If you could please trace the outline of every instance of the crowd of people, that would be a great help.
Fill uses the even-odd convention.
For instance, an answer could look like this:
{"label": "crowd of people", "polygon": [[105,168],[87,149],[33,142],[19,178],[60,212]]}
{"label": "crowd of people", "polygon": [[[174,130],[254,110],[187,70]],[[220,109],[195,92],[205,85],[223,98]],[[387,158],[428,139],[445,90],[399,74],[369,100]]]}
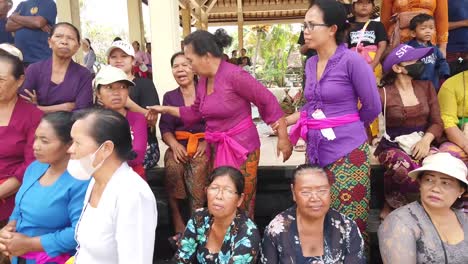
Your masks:
{"label": "crowd of people", "polygon": [[[378,236],[383,263],[465,263],[468,258],[468,140],[466,90],[468,76],[468,0],[444,0],[416,1],[382,0],[381,22],[375,20],[374,0],[337,1],[333,0],[310,1],[299,40],[301,54],[306,55],[304,91],[305,105],[297,112],[286,116],[274,95],[245,69],[252,64],[244,49],[234,50],[230,59],[224,52],[233,40],[222,28],[213,33],[199,29],[183,39],[183,51],[175,53],[168,62],[179,87],[164,94],[162,106],[152,79],[151,43],[143,53],[139,43],[115,39],[106,51],[107,64],[95,70],[96,55],[88,38],[82,38],[76,26],[65,22],[55,23],[56,7],[53,0],[26,0],[7,18],[13,2],[0,0],[0,189],[0,264],[83,263],[153,263],[158,212],[154,194],[146,181],[146,171],[156,166],[160,158],[156,127],[158,119],[162,140],[169,148],[164,155],[165,183],[174,231],[168,242],[175,250],[173,263],[367,263],[369,253],[367,229],[370,199],[371,155],[375,155],[384,169],[384,204]],[[254,219],[261,142],[251,115],[252,104],[258,107],[261,118],[273,129],[277,136],[276,154],[287,161],[300,137],[306,142],[305,162],[293,171],[291,182],[292,206],[274,217],[261,235]],[[85,55],[82,65],[72,59],[81,47]],[[189,209],[187,220],[183,211],[186,201]]]}

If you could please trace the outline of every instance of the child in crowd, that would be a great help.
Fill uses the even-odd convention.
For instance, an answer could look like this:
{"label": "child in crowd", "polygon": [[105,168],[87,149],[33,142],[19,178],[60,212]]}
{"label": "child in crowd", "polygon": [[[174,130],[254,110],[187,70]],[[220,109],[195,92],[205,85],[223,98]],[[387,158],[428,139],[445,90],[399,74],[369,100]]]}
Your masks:
{"label": "child in crowd", "polygon": [[450,70],[447,62],[439,48],[431,43],[432,36],[435,34],[435,21],[433,17],[427,14],[421,13],[413,18],[410,22],[410,28],[413,39],[407,43],[410,46],[417,48],[432,47],[435,51],[426,57],[422,58],[421,61],[425,64],[424,71],[419,79],[423,80],[431,80],[437,92],[440,86],[439,79],[447,79],[450,75]]}
{"label": "child in crowd", "polygon": [[373,69],[377,79],[380,79],[382,72],[380,62],[382,56],[387,46],[387,35],[384,27],[382,23],[378,21],[372,21],[373,10],[375,6],[374,0],[353,0],[353,11],[354,17],[350,20],[351,24],[348,40],[348,47],[356,51],[363,56]]}

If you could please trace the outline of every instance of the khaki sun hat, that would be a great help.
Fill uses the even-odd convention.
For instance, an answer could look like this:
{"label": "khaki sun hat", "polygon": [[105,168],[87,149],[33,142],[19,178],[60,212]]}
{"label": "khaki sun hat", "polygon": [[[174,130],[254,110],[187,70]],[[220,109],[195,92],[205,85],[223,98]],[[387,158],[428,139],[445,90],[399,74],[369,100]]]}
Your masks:
{"label": "khaki sun hat", "polygon": [[440,152],[429,156],[424,159],[421,167],[417,169],[412,171],[408,174],[411,178],[416,179],[422,172],[426,171],[430,171],[439,172],[456,179],[468,185],[468,180],[467,178],[468,170],[464,162],[448,153],[444,153]]}
{"label": "khaki sun hat", "polygon": [[13,45],[7,43],[3,43],[1,44],[0,45],[0,49],[12,55],[18,57],[22,62],[23,60],[23,55],[21,51]]}
{"label": "khaki sun hat", "polygon": [[119,81],[127,83],[130,86],[135,86],[134,82],[128,79],[128,78],[124,71],[118,68],[109,65],[105,65],[101,67],[101,68],[93,81],[93,86],[95,90],[100,85],[107,85]]}

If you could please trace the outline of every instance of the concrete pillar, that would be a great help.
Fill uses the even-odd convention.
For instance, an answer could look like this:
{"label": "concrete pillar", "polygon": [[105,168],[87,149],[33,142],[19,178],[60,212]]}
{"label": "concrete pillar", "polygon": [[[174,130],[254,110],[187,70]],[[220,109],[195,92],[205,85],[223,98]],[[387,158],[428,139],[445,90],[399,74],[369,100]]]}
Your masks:
{"label": "concrete pillar", "polygon": [[172,71],[170,64],[170,59],[173,54],[181,50],[181,45],[179,21],[179,8],[178,1],[149,0],[151,34],[152,52],[153,78],[161,103],[164,93],[177,87],[177,84],[173,78]]}
{"label": "concrete pillar", "polygon": [[[141,7],[142,2],[138,0],[127,0],[128,23],[129,27],[129,40],[131,44],[134,41],[138,41],[140,44],[140,50],[145,50],[144,26],[143,22],[142,5]],[[154,13],[157,14],[159,13]]]}
{"label": "concrete pillar", "polygon": [[[74,25],[81,32],[80,9],[79,0],[62,0],[56,1],[57,9],[57,14],[58,22],[68,22]],[[83,54],[80,48],[77,53],[74,57],[74,60],[79,63],[83,63]]]}
{"label": "concrete pillar", "polygon": [[243,47],[244,37],[243,25],[243,21],[238,21],[238,52],[240,55],[240,51]]}

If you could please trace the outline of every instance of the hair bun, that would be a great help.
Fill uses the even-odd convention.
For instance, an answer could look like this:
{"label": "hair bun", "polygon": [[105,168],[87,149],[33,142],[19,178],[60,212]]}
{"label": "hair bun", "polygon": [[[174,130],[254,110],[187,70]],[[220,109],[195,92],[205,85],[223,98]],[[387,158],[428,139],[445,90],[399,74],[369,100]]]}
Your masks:
{"label": "hair bun", "polygon": [[228,33],[222,28],[220,28],[216,30],[214,34],[216,43],[221,50],[231,45],[232,41],[232,37],[228,35]]}
{"label": "hair bun", "polygon": [[137,157],[137,153],[135,151],[131,150],[127,153],[126,157],[127,155],[126,160],[129,161],[133,160]]}

